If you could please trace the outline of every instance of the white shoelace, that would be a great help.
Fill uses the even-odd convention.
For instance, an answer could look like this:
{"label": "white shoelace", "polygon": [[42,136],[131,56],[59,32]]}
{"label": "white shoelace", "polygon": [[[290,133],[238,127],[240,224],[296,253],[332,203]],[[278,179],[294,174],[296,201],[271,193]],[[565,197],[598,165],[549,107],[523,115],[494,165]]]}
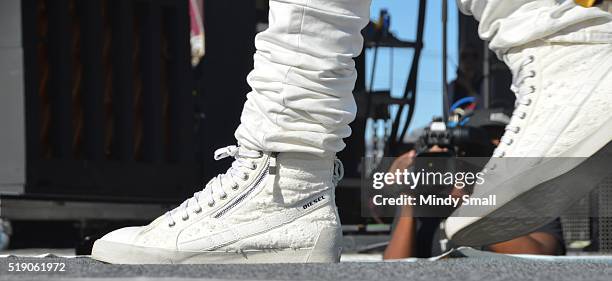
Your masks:
{"label": "white shoelace", "polygon": [[202,210],[200,202],[206,201],[209,207],[213,207],[215,203],[215,198],[224,199],[228,196],[224,187],[229,186],[234,191],[238,189],[239,185],[237,179],[247,180],[250,172],[257,169],[257,165],[253,160],[262,157],[263,153],[259,151],[254,151],[232,145],[216,150],[214,154],[214,159],[218,160],[229,157],[233,157],[236,159],[226,173],[217,175],[208,182],[203,190],[195,193],[192,197],[187,199],[179,206],[173,210],[166,213],[168,221],[168,226],[173,227],[176,223],[173,216],[177,213],[182,213],[181,220],[189,220],[189,206],[196,207],[192,210],[195,214],[199,214]]}
{"label": "white shoelace", "polygon": [[505,155],[505,151],[514,141],[514,137],[520,132],[521,128],[519,124],[527,115],[527,107],[531,105],[532,101],[531,95],[536,91],[535,86],[525,83],[536,76],[536,72],[533,70],[528,70],[528,66],[535,62],[535,56],[529,56],[522,61],[517,72],[514,76],[511,88],[516,96],[515,110],[514,111],[511,120],[504,130],[506,131],[500,141],[501,145],[493,152],[493,157],[502,157]]}

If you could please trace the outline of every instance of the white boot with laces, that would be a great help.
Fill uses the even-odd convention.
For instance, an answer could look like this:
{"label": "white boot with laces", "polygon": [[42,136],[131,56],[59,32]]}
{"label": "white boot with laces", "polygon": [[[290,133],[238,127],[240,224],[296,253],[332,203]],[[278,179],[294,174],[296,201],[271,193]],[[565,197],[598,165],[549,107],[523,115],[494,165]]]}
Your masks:
{"label": "white boot with laces", "polygon": [[573,44],[536,41],[520,48],[511,49],[503,58],[513,73],[513,90],[517,97],[515,110],[506,131],[485,170],[485,184],[475,187],[472,197],[485,198],[492,194],[496,196],[497,204],[493,206],[462,206],[445,223],[445,232],[456,244],[474,246],[487,245],[527,234],[557,217],[575,201],[585,196],[601,180],[610,174],[609,166],[612,155],[610,141],[612,137],[612,44]]}
{"label": "white boot with laces", "polygon": [[334,187],[342,176],[342,163],[333,156],[321,157],[303,153],[274,153],[248,150],[243,147],[230,146],[215,151],[215,160],[233,156],[235,160],[225,174],[221,174],[209,181],[204,189],[185,201],[178,207],[155,220],[147,226],[123,228],[110,233],[95,242],[91,257],[104,262],[130,264],[193,263],[339,262],[341,229],[334,198]]}

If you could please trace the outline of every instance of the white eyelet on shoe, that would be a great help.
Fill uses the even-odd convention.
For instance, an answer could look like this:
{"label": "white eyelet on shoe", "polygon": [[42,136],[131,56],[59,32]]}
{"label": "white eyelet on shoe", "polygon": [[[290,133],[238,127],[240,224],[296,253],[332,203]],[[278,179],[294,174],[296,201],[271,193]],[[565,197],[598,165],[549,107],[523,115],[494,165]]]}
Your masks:
{"label": "white eyelet on shoe", "polygon": [[530,90],[531,90],[530,94],[532,94],[536,92],[536,90],[535,86],[530,86]]}
{"label": "white eyelet on shoe", "polygon": [[189,216],[184,216],[181,218],[183,221],[187,221],[189,218]]}
{"label": "white eyelet on shoe", "polygon": [[240,185],[236,184],[232,186],[232,190],[235,191],[239,189],[239,186]]}
{"label": "white eyelet on shoe", "polygon": [[215,204],[215,202],[212,202],[208,203],[209,208],[210,207],[213,207]]}
{"label": "white eyelet on shoe", "polygon": [[529,62],[529,63],[533,63],[535,60],[535,56],[531,55],[528,56]]}
{"label": "white eyelet on shoe", "polygon": [[168,227],[173,227],[177,224],[174,222],[172,222],[168,224]]}
{"label": "white eyelet on shoe", "polygon": [[200,206],[198,209],[194,210],[194,213],[197,214],[201,213],[202,212],[202,208]]}
{"label": "white eyelet on shoe", "polygon": [[512,133],[516,134],[520,132],[520,127],[513,126],[507,125],[509,126],[506,126],[505,130],[508,131],[512,132]]}
{"label": "white eyelet on shoe", "polygon": [[227,198],[227,194],[224,194],[220,196],[221,201],[222,200],[225,200]]}

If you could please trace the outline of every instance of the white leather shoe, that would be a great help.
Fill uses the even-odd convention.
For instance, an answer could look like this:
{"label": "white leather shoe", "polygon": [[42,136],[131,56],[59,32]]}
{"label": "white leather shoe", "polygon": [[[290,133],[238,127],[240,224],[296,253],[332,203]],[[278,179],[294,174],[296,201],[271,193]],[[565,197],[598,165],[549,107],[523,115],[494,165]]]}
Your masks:
{"label": "white leather shoe", "polygon": [[334,186],[342,176],[342,165],[333,155],[325,158],[303,153],[272,153],[248,150],[242,147],[231,146],[215,151],[215,160],[231,156],[236,159],[227,172],[212,179],[202,191],[196,193],[178,207],[155,220],[147,226],[123,228],[110,233],[95,242],[92,252],[92,258],[109,263],[138,264],[183,263],[281,263],[304,262],[338,262],[340,255],[341,228],[334,199]]}
{"label": "white leather shoe", "polygon": [[497,202],[496,206],[471,207],[463,206],[458,209],[445,222],[446,235],[458,245],[479,246],[504,241],[529,233],[557,217],[575,201],[580,199],[595,187],[598,182],[610,174],[612,127],[612,44],[590,44],[576,45],[535,42],[523,47],[511,50],[503,59],[513,72],[513,88],[517,97],[515,111],[503,137],[492,158],[485,168],[485,184],[475,187],[472,197],[485,197],[496,194]]}

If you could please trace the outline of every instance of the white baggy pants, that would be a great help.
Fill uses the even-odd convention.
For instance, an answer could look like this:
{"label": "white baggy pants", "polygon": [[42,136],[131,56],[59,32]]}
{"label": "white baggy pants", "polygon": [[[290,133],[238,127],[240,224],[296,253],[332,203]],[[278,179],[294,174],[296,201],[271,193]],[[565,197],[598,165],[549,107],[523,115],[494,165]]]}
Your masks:
{"label": "white baggy pants", "polygon": [[[352,58],[361,52],[363,41],[360,31],[369,21],[370,0],[270,0],[269,28],[256,36],[255,42],[254,69],[248,76],[248,82],[252,89],[244,106],[240,125],[235,134],[239,144],[251,149],[278,152],[304,152],[322,155],[338,152],[346,146],[342,139],[349,136],[351,132],[349,124],[355,118],[356,108],[352,93],[357,76]],[[544,39],[562,42],[612,42],[612,30],[607,22],[612,22],[612,15],[597,8],[588,9],[576,6],[572,0],[457,0],[462,12],[473,14],[480,21],[479,33],[482,38],[491,41],[490,47],[500,56],[509,49],[535,40]]]}
{"label": "white baggy pants", "polygon": [[612,14],[598,8],[586,8],[579,6],[572,0],[457,0],[459,8],[463,13],[474,16],[479,22],[478,32],[482,39],[490,41],[489,47],[501,58],[509,49],[527,44],[536,40],[541,40],[559,43],[612,43]]}
{"label": "white baggy pants", "polygon": [[241,118],[241,123],[235,134],[239,144],[251,149],[278,152],[305,152],[321,155],[339,152],[345,145],[342,139],[352,134],[348,124],[354,120],[356,112],[356,105],[352,93],[357,76],[353,58],[360,54],[363,44],[363,39],[360,32],[369,21],[370,0],[270,0],[269,28],[258,34],[255,39],[256,52],[254,56],[254,68],[247,78],[252,90],[247,96]]}

